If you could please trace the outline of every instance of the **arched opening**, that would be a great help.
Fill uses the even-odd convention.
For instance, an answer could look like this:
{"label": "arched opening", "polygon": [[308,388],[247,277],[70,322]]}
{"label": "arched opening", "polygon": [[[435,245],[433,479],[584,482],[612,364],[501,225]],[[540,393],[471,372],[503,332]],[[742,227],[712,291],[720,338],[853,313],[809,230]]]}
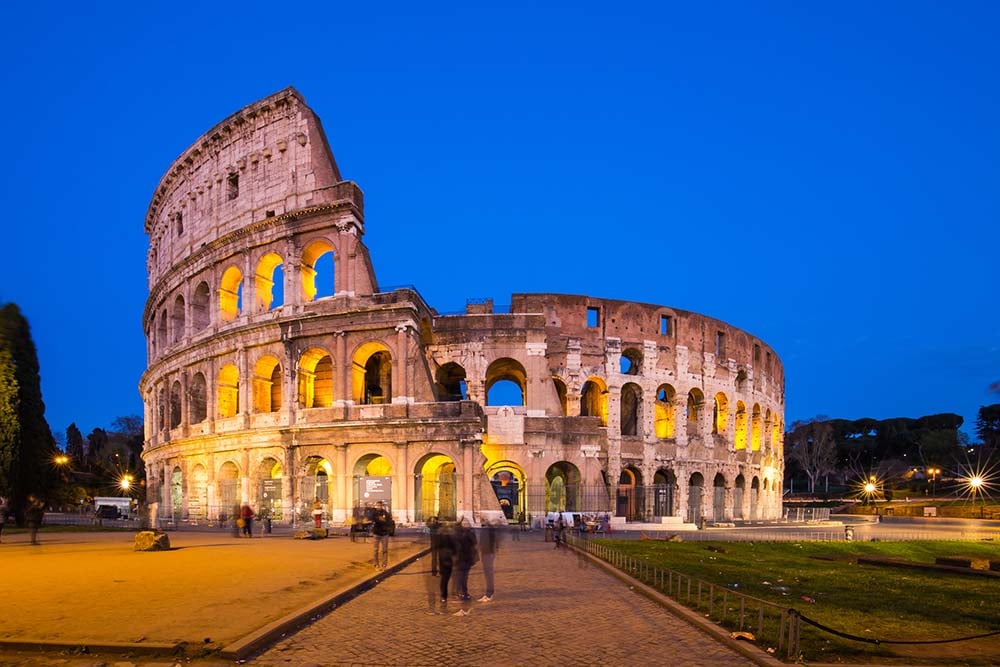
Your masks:
{"label": "arched opening", "polygon": [[175,380],[171,385],[169,398],[170,410],[169,409],[170,419],[169,428],[173,429],[179,427],[182,421],[182,402],[181,400],[182,390],[180,382]]}
{"label": "arched opening", "polygon": [[546,473],[546,512],[573,512],[580,511],[582,495],[581,476],[578,468],[570,462],[560,461],[549,467]]}
{"label": "arched opening", "polygon": [[758,519],[758,506],[760,486],[760,480],[755,476],[751,482],[749,505],[749,515],[751,520],[754,520]]}
{"label": "arched opening", "polygon": [[208,514],[208,478],[207,471],[204,466],[197,463],[191,471],[191,478],[188,501],[188,519],[195,521],[207,520]]}
{"label": "arched opening", "polygon": [[677,483],[675,474],[670,470],[666,470],[660,469],[654,475],[653,482],[653,503],[654,501],[653,513],[654,517],[674,516],[675,498],[675,488]]}
{"label": "arched opening", "polygon": [[764,414],[763,429],[763,447],[766,449],[772,441],[773,432],[772,427],[772,414],[770,409],[766,409]]}
{"label": "arched opening", "polygon": [[207,418],[207,389],[205,376],[200,372],[194,374],[189,390],[189,396],[190,404],[189,411],[191,423],[199,423],[204,422]]}
{"label": "arched opening", "polygon": [[265,457],[257,467],[258,491],[258,516],[262,519],[270,518],[274,520],[283,520],[283,507],[282,503],[283,491],[283,467],[279,461],[272,457]]}
{"label": "arched opening", "polygon": [[621,472],[618,482],[616,498],[616,516],[621,516],[630,521],[642,521],[644,514],[644,503],[641,472],[633,466],[627,466]]}
{"label": "arched opening", "polygon": [[502,405],[526,405],[526,388],[527,384],[526,373],[523,366],[516,360],[509,358],[503,358],[493,361],[489,366],[486,373],[486,383],[487,405],[491,406]]}
{"label": "arched opening", "polygon": [[258,311],[267,311],[282,305],[284,296],[283,275],[283,259],[277,254],[272,252],[264,255],[258,263],[254,279],[255,296]]}
{"label": "arched opening", "polygon": [[642,397],[642,393],[641,389],[637,384],[631,383],[627,383],[622,387],[620,404],[621,436],[635,436],[639,435],[639,423],[641,411]]}
{"label": "arched opening", "polygon": [[308,244],[303,252],[300,270],[302,298],[304,303],[333,295],[335,290],[334,273],[334,248],[332,244],[324,239],[319,239]]}
{"label": "arched opening", "polygon": [[352,397],[355,402],[361,404],[377,404],[390,403],[392,396],[392,362],[388,347],[381,342],[371,341],[360,346],[354,354],[352,362]]}
{"label": "arched opening", "polygon": [[370,517],[377,502],[382,500],[385,504],[387,510],[391,510],[394,505],[393,498],[396,494],[404,493],[405,489],[394,489],[392,476],[394,471],[392,463],[386,456],[372,453],[362,456],[355,463],[353,469],[353,476],[356,496],[353,512],[354,520],[360,520],[364,517]]}
{"label": "arched opening", "polygon": [[654,409],[654,425],[656,437],[660,439],[669,439],[675,437],[676,392],[670,384],[660,385],[657,391]]}
{"label": "arched opening", "polygon": [[253,401],[254,411],[260,413],[277,412],[281,407],[282,403],[281,368],[278,359],[270,355],[265,355],[259,359],[255,365],[253,388]]}
{"label": "arched opening", "polygon": [[333,479],[333,464],[325,458],[317,455],[313,455],[306,458],[301,466],[302,474],[299,481],[299,494],[301,509],[299,519],[305,522],[311,522],[314,502],[319,501],[323,513],[322,517],[324,521],[329,520],[331,513],[331,500],[334,496]]}
{"label": "arched opening", "polygon": [[724,393],[719,392],[715,396],[713,406],[713,434],[726,434],[728,423],[728,400]]}
{"label": "arched opening", "polygon": [[762,426],[761,409],[759,404],[754,404],[752,411],[751,424],[751,447],[752,451],[757,451],[761,449],[762,433],[763,428]]}
{"label": "arched opening", "polygon": [[157,323],[157,344],[160,350],[164,350],[169,346],[168,325],[168,314],[165,308],[161,313]]}
{"label": "arched opening", "polygon": [[560,416],[565,416],[568,414],[567,391],[566,383],[559,378],[553,377],[553,382],[560,408]]}
{"label": "arched opening", "polygon": [[699,389],[695,388],[689,391],[687,401],[687,433],[689,438],[700,435],[700,425],[701,413],[704,403],[704,396]]}
{"label": "arched opening", "polygon": [[182,471],[180,467],[176,467],[172,470],[170,491],[171,503],[171,511],[174,521],[180,521],[183,517],[184,485],[184,480]]}
{"label": "arched opening", "polygon": [[689,481],[688,515],[687,522],[698,524],[703,516],[703,497],[704,477],[699,473],[695,472],[690,476]]}
{"label": "arched opening", "polygon": [[620,360],[620,372],[625,375],[639,375],[641,370],[642,362],[642,352],[634,348],[628,348],[621,353]]}
{"label": "arched opening", "polygon": [[736,409],[735,422],[734,449],[738,451],[746,449],[747,441],[747,411],[746,406],[742,401],[738,401]]}
{"label": "arched opening", "polygon": [[231,322],[239,316],[242,308],[242,290],[243,274],[237,266],[229,266],[223,273],[219,291],[220,318],[222,322]]}
{"label": "arched opening", "polygon": [[596,377],[592,377],[585,382],[581,390],[580,416],[586,416],[599,417],[602,426],[607,426],[608,406],[608,391],[607,386],[602,379]]}
{"label": "arched opening", "polygon": [[220,418],[226,418],[235,417],[239,411],[239,373],[237,367],[231,364],[227,364],[220,369],[218,376],[218,414]]}
{"label": "arched opening", "polygon": [[171,343],[175,344],[180,342],[183,338],[185,333],[185,301],[182,295],[177,295],[174,302],[171,320],[171,326],[172,332]]}
{"label": "arched opening", "polygon": [[438,401],[454,401],[467,400],[466,371],[462,366],[454,362],[448,362],[441,366],[436,373],[436,385]]}
{"label": "arched opening", "polygon": [[304,408],[330,407],[333,403],[333,388],[334,384],[332,358],[325,350],[318,348],[313,348],[306,351],[300,358],[298,371],[299,391],[299,404]]}
{"label": "arched opening", "polygon": [[240,475],[239,468],[231,461],[226,461],[220,466],[217,478],[218,496],[219,500],[218,513],[222,522],[226,521],[226,517],[235,517],[239,515],[241,495],[240,490]]}
{"label": "arched opening", "polygon": [[527,512],[525,498],[525,475],[522,469],[516,463],[509,461],[499,461],[486,467],[486,473],[494,490],[500,507],[508,521],[515,521],[521,511]]}
{"label": "arched opening", "polygon": [[721,473],[717,473],[714,478],[713,483],[713,512],[712,516],[714,521],[721,521],[725,519],[725,478]]}
{"label": "arched opening", "polygon": [[201,331],[208,327],[210,323],[210,288],[207,282],[203,281],[196,286],[192,299],[191,308],[192,323],[194,331]]}
{"label": "arched opening", "polygon": [[744,509],[743,509],[745,489],[746,483],[743,474],[739,474],[734,483],[734,500],[733,515],[734,519],[740,519],[744,518]]}
{"label": "arched opening", "polygon": [[432,453],[421,458],[414,467],[415,482],[414,487],[414,506],[417,510],[416,520],[420,522],[426,521],[432,516],[436,516],[442,521],[453,521],[457,519],[457,477],[455,464],[451,458],[442,454]]}

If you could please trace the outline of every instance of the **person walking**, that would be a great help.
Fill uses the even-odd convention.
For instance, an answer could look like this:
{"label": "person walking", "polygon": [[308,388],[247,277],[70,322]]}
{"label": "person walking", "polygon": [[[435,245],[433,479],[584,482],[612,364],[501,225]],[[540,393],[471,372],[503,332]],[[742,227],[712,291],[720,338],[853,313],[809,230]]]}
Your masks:
{"label": "person walking", "polygon": [[561,513],[559,513],[553,523],[553,537],[555,544],[555,548],[557,549],[561,546],[561,542],[565,534],[565,525]]}
{"label": "person walking", "polygon": [[441,527],[438,517],[435,514],[428,519],[427,524],[431,553],[431,576],[434,577],[438,576],[439,568],[439,535]]}
{"label": "person walking", "polygon": [[38,545],[37,534],[39,528],[43,520],[45,507],[43,501],[33,495],[29,495],[27,507],[25,511],[25,520],[29,531],[31,545]]}
{"label": "person walking", "polygon": [[243,523],[242,528],[242,532],[245,537],[250,538],[252,537],[252,527],[255,514],[254,510],[250,507],[249,503],[244,503],[240,509],[240,518]]}
{"label": "person walking", "polygon": [[478,553],[476,536],[469,526],[468,520],[463,518],[456,527],[455,540],[457,555],[456,567],[457,571],[457,586],[459,598],[462,602],[467,602],[472,599],[468,591],[468,580],[469,572],[478,559]]}
{"label": "person walking", "polygon": [[487,603],[492,601],[494,594],[494,565],[499,546],[499,534],[495,524],[488,522],[481,531],[481,538],[479,542],[479,552],[483,570],[485,586],[485,593],[477,602]]}
{"label": "person walking", "polygon": [[456,560],[457,550],[453,529],[445,525],[440,527],[437,538],[438,549],[439,587],[440,595],[441,611],[445,612],[449,596],[449,585]]}
{"label": "person walking", "polygon": [[385,507],[384,502],[378,501],[372,519],[372,533],[374,537],[374,553],[373,564],[376,569],[385,570],[388,562],[389,537],[394,531],[394,523],[391,515]]}

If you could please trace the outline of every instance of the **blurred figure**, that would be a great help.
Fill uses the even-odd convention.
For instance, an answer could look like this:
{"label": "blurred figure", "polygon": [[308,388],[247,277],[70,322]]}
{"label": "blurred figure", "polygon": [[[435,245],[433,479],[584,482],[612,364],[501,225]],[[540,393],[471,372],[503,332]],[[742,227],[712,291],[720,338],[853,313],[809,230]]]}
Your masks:
{"label": "blurred figure", "polygon": [[456,575],[459,598],[463,603],[471,600],[468,590],[468,578],[470,570],[478,559],[477,539],[474,532],[470,528],[468,520],[464,518],[457,524],[454,538],[457,556],[455,566],[457,571]]}
{"label": "blurred figure", "polygon": [[[447,525],[441,525],[438,530],[437,539],[437,557],[439,577],[437,589],[441,613],[446,612],[449,593],[449,585],[456,559],[456,547],[452,528]],[[433,580],[433,574],[429,579]]]}
{"label": "blurred figure", "polygon": [[29,495],[27,505],[25,512],[25,520],[29,531],[31,545],[38,545],[37,537],[37,533],[44,516],[44,502],[33,495]]}
{"label": "blurred figure", "polygon": [[233,505],[232,518],[232,525],[233,537],[239,538],[241,533],[240,505]]}
{"label": "blurred figure", "polygon": [[2,542],[2,533],[5,525],[11,513],[9,506],[5,498],[0,497],[0,542]]}
{"label": "blurred figure", "polygon": [[315,528],[322,528],[323,508],[322,504],[320,501],[317,496],[313,501],[311,515],[314,521]]}
{"label": "blurred figure", "polygon": [[394,523],[392,517],[385,507],[384,502],[378,501],[372,517],[372,533],[374,537],[374,565],[376,569],[386,570],[388,560],[389,538],[394,529]]}
{"label": "blurred figure", "polygon": [[556,550],[560,547],[565,535],[565,525],[561,513],[558,513],[553,523],[553,536]]}
{"label": "blurred figure", "polygon": [[438,543],[439,533],[441,527],[437,515],[429,517],[427,524],[430,544],[431,568],[431,576],[434,577],[438,576],[438,551],[439,547]]}
{"label": "blurred figure", "polygon": [[488,521],[481,531],[481,538],[479,542],[479,551],[482,564],[486,590],[484,595],[477,600],[482,603],[487,603],[492,601],[494,593],[494,571],[495,559],[499,546],[499,533],[494,523]]}
{"label": "blurred figure", "polygon": [[242,533],[248,538],[252,538],[252,526],[255,513],[247,502],[241,506],[239,516],[243,523],[242,526]]}

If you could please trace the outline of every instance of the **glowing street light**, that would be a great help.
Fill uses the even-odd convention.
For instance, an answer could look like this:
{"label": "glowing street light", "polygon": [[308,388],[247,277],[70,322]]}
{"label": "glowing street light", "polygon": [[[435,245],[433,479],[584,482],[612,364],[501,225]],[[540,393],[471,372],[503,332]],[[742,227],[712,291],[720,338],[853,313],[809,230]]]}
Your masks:
{"label": "glowing street light", "polygon": [[61,454],[54,456],[53,461],[55,464],[61,466],[68,465],[70,460],[68,456],[64,454]]}
{"label": "glowing street light", "polygon": [[937,476],[943,471],[939,468],[935,467],[931,467],[927,469],[927,474],[931,475],[932,487],[932,496],[936,496],[936,482]]}
{"label": "glowing street light", "polygon": [[119,481],[119,486],[123,492],[128,492],[131,486],[132,482],[132,475],[125,473],[127,474],[123,474]]}

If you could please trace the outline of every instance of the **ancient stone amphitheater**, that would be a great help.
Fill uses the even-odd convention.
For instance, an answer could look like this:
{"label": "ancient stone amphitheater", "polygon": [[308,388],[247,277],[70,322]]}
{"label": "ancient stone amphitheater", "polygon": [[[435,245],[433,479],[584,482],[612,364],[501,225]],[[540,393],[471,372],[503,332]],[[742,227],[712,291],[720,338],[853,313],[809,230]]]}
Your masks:
{"label": "ancient stone amphitheater", "polygon": [[441,315],[412,288],[381,290],[366,246],[363,195],[356,183],[342,179],[318,118],[291,87],[245,107],[204,133],[171,164],[157,187],[147,213],[149,296],[143,317],[150,361],[139,385],[145,403],[147,499],[162,521],[223,522],[242,501],[282,522],[310,521],[315,505],[326,523],[346,523],[374,501],[384,498],[401,524],[503,511],[509,519],[565,511],[629,522],[680,524],[777,519],[780,515],[784,395],[782,365],[772,349],[753,335],[706,316],[662,306],[558,294],[514,294],[503,313],[488,300],[469,301],[465,313]]}

